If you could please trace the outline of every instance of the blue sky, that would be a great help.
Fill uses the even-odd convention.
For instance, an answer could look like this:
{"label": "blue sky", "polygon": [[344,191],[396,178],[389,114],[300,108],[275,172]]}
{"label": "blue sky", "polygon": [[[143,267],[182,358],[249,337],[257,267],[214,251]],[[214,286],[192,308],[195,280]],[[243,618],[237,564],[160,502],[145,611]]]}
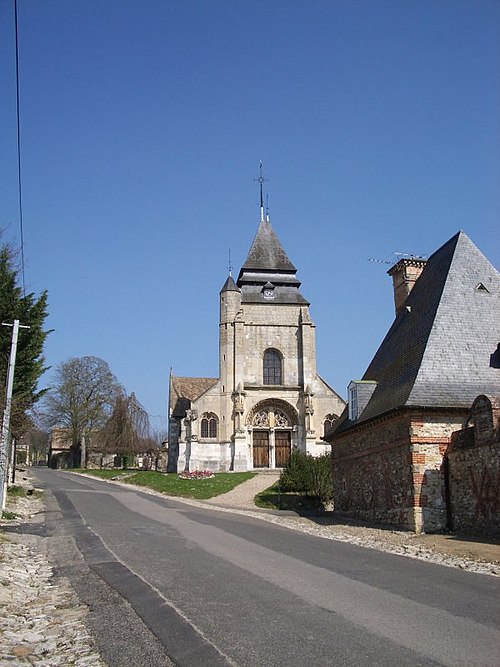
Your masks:
{"label": "blue sky", "polygon": [[[499,222],[500,216],[500,3],[492,0],[323,0],[18,0],[20,55],[21,130],[26,280],[29,291],[48,289],[51,333],[46,348],[47,362],[53,367],[71,357],[94,355],[105,359],[121,383],[154,415],[166,414],[169,367],[178,375],[216,376],[218,372],[218,294],[227,276],[229,247],[236,275],[246,257],[259,222],[258,167],[263,159],[272,225],[295,266],[317,328],[317,371],[343,396],[348,382],[361,376],[395,315],[388,266],[368,259],[396,260],[395,251],[428,256],[462,228],[497,268],[500,264]],[[0,222],[4,239],[19,243],[15,107],[14,0],[0,0]],[[50,372],[42,379],[49,386]]]}

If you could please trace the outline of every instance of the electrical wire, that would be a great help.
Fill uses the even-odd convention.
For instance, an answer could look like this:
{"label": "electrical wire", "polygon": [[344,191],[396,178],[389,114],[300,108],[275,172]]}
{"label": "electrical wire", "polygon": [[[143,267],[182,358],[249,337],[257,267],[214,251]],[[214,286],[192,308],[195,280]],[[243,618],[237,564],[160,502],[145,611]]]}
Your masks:
{"label": "electrical wire", "polygon": [[15,36],[15,49],[16,57],[15,61],[16,67],[16,113],[17,135],[17,149],[18,183],[19,214],[20,236],[21,264],[21,268],[23,295],[26,296],[25,277],[24,244],[22,193],[21,147],[20,136],[20,96],[19,73],[19,56],[18,33],[18,21],[17,0],[14,0]]}

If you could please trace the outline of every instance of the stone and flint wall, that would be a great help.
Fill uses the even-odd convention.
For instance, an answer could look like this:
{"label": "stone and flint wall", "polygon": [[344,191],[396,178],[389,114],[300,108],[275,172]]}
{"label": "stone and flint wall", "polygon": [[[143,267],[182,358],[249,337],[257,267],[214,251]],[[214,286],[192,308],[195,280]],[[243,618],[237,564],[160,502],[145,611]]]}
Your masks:
{"label": "stone and flint wall", "polygon": [[408,419],[398,415],[391,418],[380,420],[369,426],[365,425],[335,438],[332,450],[334,486],[334,506],[337,511],[366,520],[406,527],[412,522],[413,509],[412,498],[412,482],[409,465]]}
{"label": "stone and flint wall", "polygon": [[500,397],[490,397],[482,395],[477,397],[472,406],[471,419],[473,425],[453,434],[447,456],[449,472],[450,516],[453,529],[459,531],[500,536]]}
{"label": "stone and flint wall", "polygon": [[447,510],[443,458],[450,441],[451,434],[464,423],[465,413],[451,416],[447,413],[420,413],[409,411],[400,411],[390,416],[367,423],[335,437],[332,448],[335,510],[361,519],[394,525],[417,532],[432,532],[444,530],[447,524]]}

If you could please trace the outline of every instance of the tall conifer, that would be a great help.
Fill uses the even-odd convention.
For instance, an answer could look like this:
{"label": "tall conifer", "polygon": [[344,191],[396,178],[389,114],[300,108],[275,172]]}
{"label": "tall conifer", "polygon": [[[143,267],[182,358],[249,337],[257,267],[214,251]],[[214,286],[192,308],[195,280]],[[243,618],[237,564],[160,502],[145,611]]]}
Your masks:
{"label": "tall conifer", "polygon": [[[38,381],[46,369],[43,351],[45,340],[50,331],[43,329],[47,313],[47,290],[43,291],[38,298],[32,293],[24,295],[19,282],[19,273],[16,263],[16,255],[11,246],[4,244],[0,246],[0,322],[11,324],[17,319],[30,329],[20,329],[18,341],[14,379],[11,420],[11,433],[18,438],[30,425],[27,413],[44,392],[38,388]],[[0,422],[5,402],[6,383],[12,336],[12,327],[0,326]]]}

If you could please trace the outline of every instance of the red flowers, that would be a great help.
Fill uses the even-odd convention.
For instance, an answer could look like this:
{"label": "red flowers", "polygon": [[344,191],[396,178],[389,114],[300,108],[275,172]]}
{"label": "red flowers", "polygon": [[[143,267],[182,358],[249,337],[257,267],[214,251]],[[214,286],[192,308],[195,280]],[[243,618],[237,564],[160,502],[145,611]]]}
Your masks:
{"label": "red flowers", "polygon": [[178,477],[179,479],[188,480],[206,479],[215,477],[214,473],[208,470],[197,470],[193,471],[185,471],[179,474]]}

